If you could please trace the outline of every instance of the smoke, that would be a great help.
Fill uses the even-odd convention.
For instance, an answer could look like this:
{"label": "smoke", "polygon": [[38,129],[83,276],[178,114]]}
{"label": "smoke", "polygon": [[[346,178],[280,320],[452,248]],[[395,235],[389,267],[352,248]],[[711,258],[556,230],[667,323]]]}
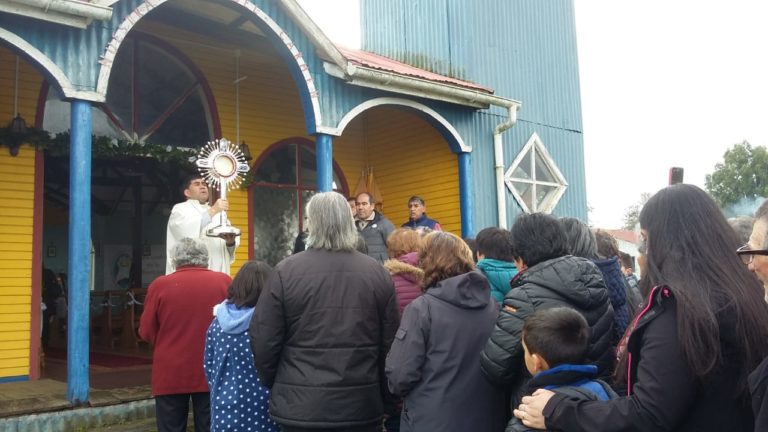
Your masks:
{"label": "smoke", "polygon": [[735,204],[728,207],[723,210],[725,217],[730,218],[744,216],[752,217],[760,205],[764,202],[765,198],[759,197],[754,199],[745,197]]}

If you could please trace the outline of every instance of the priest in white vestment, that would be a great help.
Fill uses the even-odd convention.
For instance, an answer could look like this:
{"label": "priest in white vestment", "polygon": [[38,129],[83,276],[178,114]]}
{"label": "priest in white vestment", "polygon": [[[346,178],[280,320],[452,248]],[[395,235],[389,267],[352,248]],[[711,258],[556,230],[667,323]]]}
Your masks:
{"label": "priest in white vestment", "polygon": [[[171,251],[178,241],[185,237],[198,238],[207,246],[209,253],[209,269],[229,274],[231,264],[235,258],[235,251],[239,244],[240,238],[232,234],[222,234],[218,237],[208,237],[205,232],[210,228],[220,225],[220,217],[215,216],[220,213],[229,209],[228,201],[224,199],[218,199],[212,206],[208,205],[209,195],[209,188],[201,177],[190,177],[183,192],[188,201],[174,205],[167,226],[166,249],[166,274],[174,273],[175,268],[171,260]],[[226,224],[230,224],[227,219]]]}

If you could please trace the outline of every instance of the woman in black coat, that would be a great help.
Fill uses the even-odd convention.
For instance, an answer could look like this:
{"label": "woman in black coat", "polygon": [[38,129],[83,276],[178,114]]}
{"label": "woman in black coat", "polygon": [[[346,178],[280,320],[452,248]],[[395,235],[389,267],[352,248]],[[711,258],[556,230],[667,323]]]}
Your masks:
{"label": "woman in black coat", "polygon": [[486,278],[476,270],[470,249],[459,237],[447,232],[434,231],[426,236],[419,260],[424,272],[425,293],[411,302],[405,309],[401,324],[386,360],[386,370],[390,391],[405,398],[400,426],[401,431],[484,432],[497,432],[504,428],[504,401],[502,392],[484,379],[477,367],[480,351],[492,328],[499,308],[490,295],[490,287]]}
{"label": "woman in black coat", "polygon": [[680,184],[663,189],[647,202],[640,215],[641,230],[647,242],[647,269],[641,281],[644,291],[649,293],[645,306],[634,319],[619,347],[620,362],[616,372],[625,379],[626,396],[608,401],[582,402],[541,389],[524,399],[514,414],[528,427],[575,431],[752,431],[754,426],[746,377],[768,353],[768,307],[764,301],[762,287],[734,252],[739,247],[739,240],[715,203],[705,192],[694,186]]}

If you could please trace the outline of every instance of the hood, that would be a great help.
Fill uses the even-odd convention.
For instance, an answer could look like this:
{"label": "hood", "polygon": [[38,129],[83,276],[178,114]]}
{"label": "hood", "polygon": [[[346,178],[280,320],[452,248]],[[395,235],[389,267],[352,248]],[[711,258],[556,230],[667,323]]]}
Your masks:
{"label": "hood", "polygon": [[237,334],[242,333],[248,330],[252,316],[254,312],[254,307],[247,307],[237,308],[236,305],[225,300],[224,302],[214,307],[214,313],[224,333]]}
{"label": "hood", "polygon": [[615,309],[627,303],[627,288],[626,281],[617,258],[613,256],[613,258],[602,260],[595,260],[593,261],[601,272],[604,281],[611,297],[611,302]]}
{"label": "hood", "polygon": [[504,287],[508,287],[511,279],[518,273],[518,269],[514,263],[505,261],[487,258],[484,258],[477,262],[477,266],[494,286]]}
{"label": "hood", "polygon": [[512,288],[528,284],[532,284],[544,289],[552,291],[564,298],[573,306],[583,309],[592,309],[601,305],[608,299],[608,292],[601,273],[593,262],[585,258],[568,255],[540,263],[519,274],[512,282]]}
{"label": "hood", "polygon": [[473,271],[461,275],[446,279],[429,288],[426,293],[461,308],[468,309],[485,308],[491,300],[489,281],[479,272]]}
{"label": "hood", "polygon": [[384,267],[389,271],[391,275],[399,275],[415,283],[421,282],[423,278],[423,270],[417,267],[418,259],[418,253],[412,252],[401,256],[395,259],[391,259],[384,262]]}

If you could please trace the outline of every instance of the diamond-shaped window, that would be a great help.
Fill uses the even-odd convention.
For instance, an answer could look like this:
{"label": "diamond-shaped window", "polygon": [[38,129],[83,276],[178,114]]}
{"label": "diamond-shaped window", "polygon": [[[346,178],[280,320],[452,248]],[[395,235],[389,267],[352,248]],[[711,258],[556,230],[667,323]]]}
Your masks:
{"label": "diamond-shaped window", "polygon": [[539,212],[551,213],[564,193],[568,184],[536,133],[534,132],[515,160],[506,172],[504,178],[505,183],[523,210],[527,213]]}

